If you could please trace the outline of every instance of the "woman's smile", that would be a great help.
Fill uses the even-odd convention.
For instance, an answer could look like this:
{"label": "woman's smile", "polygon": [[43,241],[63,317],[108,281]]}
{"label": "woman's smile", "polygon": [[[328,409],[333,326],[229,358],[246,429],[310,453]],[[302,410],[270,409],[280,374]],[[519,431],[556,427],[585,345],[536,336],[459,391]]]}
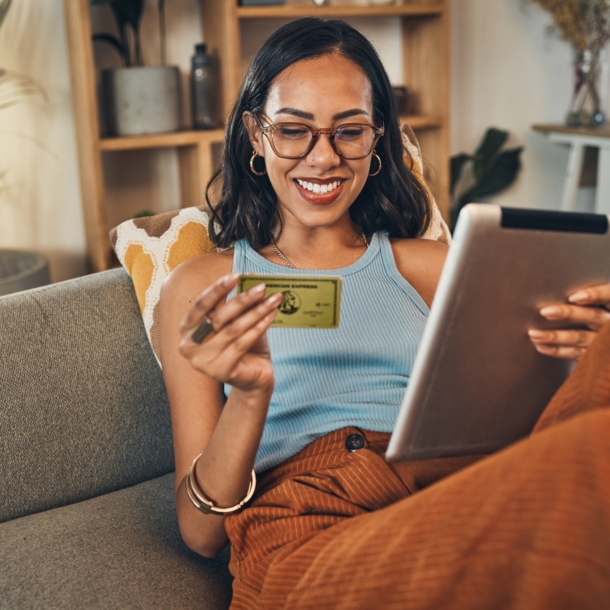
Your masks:
{"label": "woman's smile", "polygon": [[340,178],[332,178],[327,180],[311,179],[302,179],[296,178],[294,181],[296,185],[297,191],[302,198],[309,203],[315,205],[329,205],[335,202],[339,198],[343,191],[345,180]]}

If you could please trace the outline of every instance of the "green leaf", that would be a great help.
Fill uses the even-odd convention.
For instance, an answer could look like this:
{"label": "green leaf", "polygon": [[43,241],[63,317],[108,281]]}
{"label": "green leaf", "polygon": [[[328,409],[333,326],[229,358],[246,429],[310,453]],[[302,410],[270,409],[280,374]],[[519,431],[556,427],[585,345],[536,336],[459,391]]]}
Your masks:
{"label": "green leaf", "polygon": [[119,54],[126,65],[129,63],[128,53],[121,42],[116,36],[110,34],[102,33],[97,34],[93,35],[93,41],[105,42],[114,48]]}
{"label": "green leaf", "polygon": [[455,206],[450,209],[450,213],[449,226],[452,234],[454,230],[458,219],[459,213],[461,209],[456,206]]}
{"label": "green leaf", "polygon": [[142,16],[144,5],[144,0],[89,0],[91,5],[97,5],[110,4],[115,14],[122,24],[129,24],[137,30]]}
{"label": "green leaf", "polygon": [[450,193],[453,194],[457,183],[461,175],[462,170],[464,166],[471,158],[470,156],[464,153],[461,153],[450,158]]}
{"label": "green leaf", "polygon": [[482,178],[484,172],[490,165],[508,138],[508,132],[494,128],[489,128],[483,138],[479,146],[474,154],[474,175],[477,182]]}
{"label": "green leaf", "polygon": [[136,34],[139,30],[139,27],[143,11],[144,4],[144,0],[111,0],[111,6],[119,22],[123,24],[127,24],[131,26]]}
{"label": "green leaf", "polygon": [[[109,4],[116,22],[119,35],[119,43],[123,50],[122,55],[127,66],[143,64],[142,59],[139,28],[144,8],[144,0],[89,0],[91,5],[96,5]],[[127,32],[128,27],[132,29],[134,38],[135,58],[131,57],[131,52]],[[105,40],[112,45],[108,39]]]}
{"label": "green leaf", "polygon": [[131,27],[134,39],[134,58],[128,51],[127,60],[127,66],[138,65],[143,65],[139,28],[144,6],[144,0],[112,0],[110,5],[116,20],[121,38],[125,49],[129,49],[129,45],[127,37],[126,28]]}
{"label": "green leaf", "polygon": [[496,158],[484,173],[480,181],[460,197],[456,206],[458,210],[468,203],[473,202],[478,199],[490,196],[503,190],[513,183],[521,167],[520,157],[523,147],[508,150],[496,157]]}

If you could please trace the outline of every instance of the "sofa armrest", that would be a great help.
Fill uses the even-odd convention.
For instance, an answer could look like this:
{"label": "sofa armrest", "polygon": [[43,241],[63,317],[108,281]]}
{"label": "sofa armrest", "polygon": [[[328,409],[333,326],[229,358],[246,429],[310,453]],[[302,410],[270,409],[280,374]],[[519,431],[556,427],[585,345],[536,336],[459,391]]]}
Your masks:
{"label": "sofa armrest", "polygon": [[174,469],[168,404],[162,377],[146,336],[130,278],[121,268],[46,287],[0,298],[0,510],[0,522],[114,491],[168,473]]}

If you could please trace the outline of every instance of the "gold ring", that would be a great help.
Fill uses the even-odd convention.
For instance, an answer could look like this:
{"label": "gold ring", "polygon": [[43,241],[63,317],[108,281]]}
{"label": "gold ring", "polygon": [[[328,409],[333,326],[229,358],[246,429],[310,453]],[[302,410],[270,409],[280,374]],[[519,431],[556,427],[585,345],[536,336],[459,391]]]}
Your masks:
{"label": "gold ring", "polygon": [[209,317],[206,316],[202,322],[196,328],[191,335],[191,338],[194,343],[200,344],[211,335],[216,332]]}

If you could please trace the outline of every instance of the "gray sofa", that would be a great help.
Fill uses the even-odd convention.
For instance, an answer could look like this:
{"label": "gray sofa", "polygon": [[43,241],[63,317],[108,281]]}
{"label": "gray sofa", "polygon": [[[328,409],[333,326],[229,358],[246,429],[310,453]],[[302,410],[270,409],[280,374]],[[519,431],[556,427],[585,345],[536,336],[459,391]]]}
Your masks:
{"label": "gray sofa", "polygon": [[0,298],[0,609],[43,608],[228,608],[232,583],[228,568],[228,547],[215,560],[206,560],[189,551],[180,538],[173,501],[173,460],[169,411],[162,376],[146,338],[131,281],[123,270],[115,270]]}

